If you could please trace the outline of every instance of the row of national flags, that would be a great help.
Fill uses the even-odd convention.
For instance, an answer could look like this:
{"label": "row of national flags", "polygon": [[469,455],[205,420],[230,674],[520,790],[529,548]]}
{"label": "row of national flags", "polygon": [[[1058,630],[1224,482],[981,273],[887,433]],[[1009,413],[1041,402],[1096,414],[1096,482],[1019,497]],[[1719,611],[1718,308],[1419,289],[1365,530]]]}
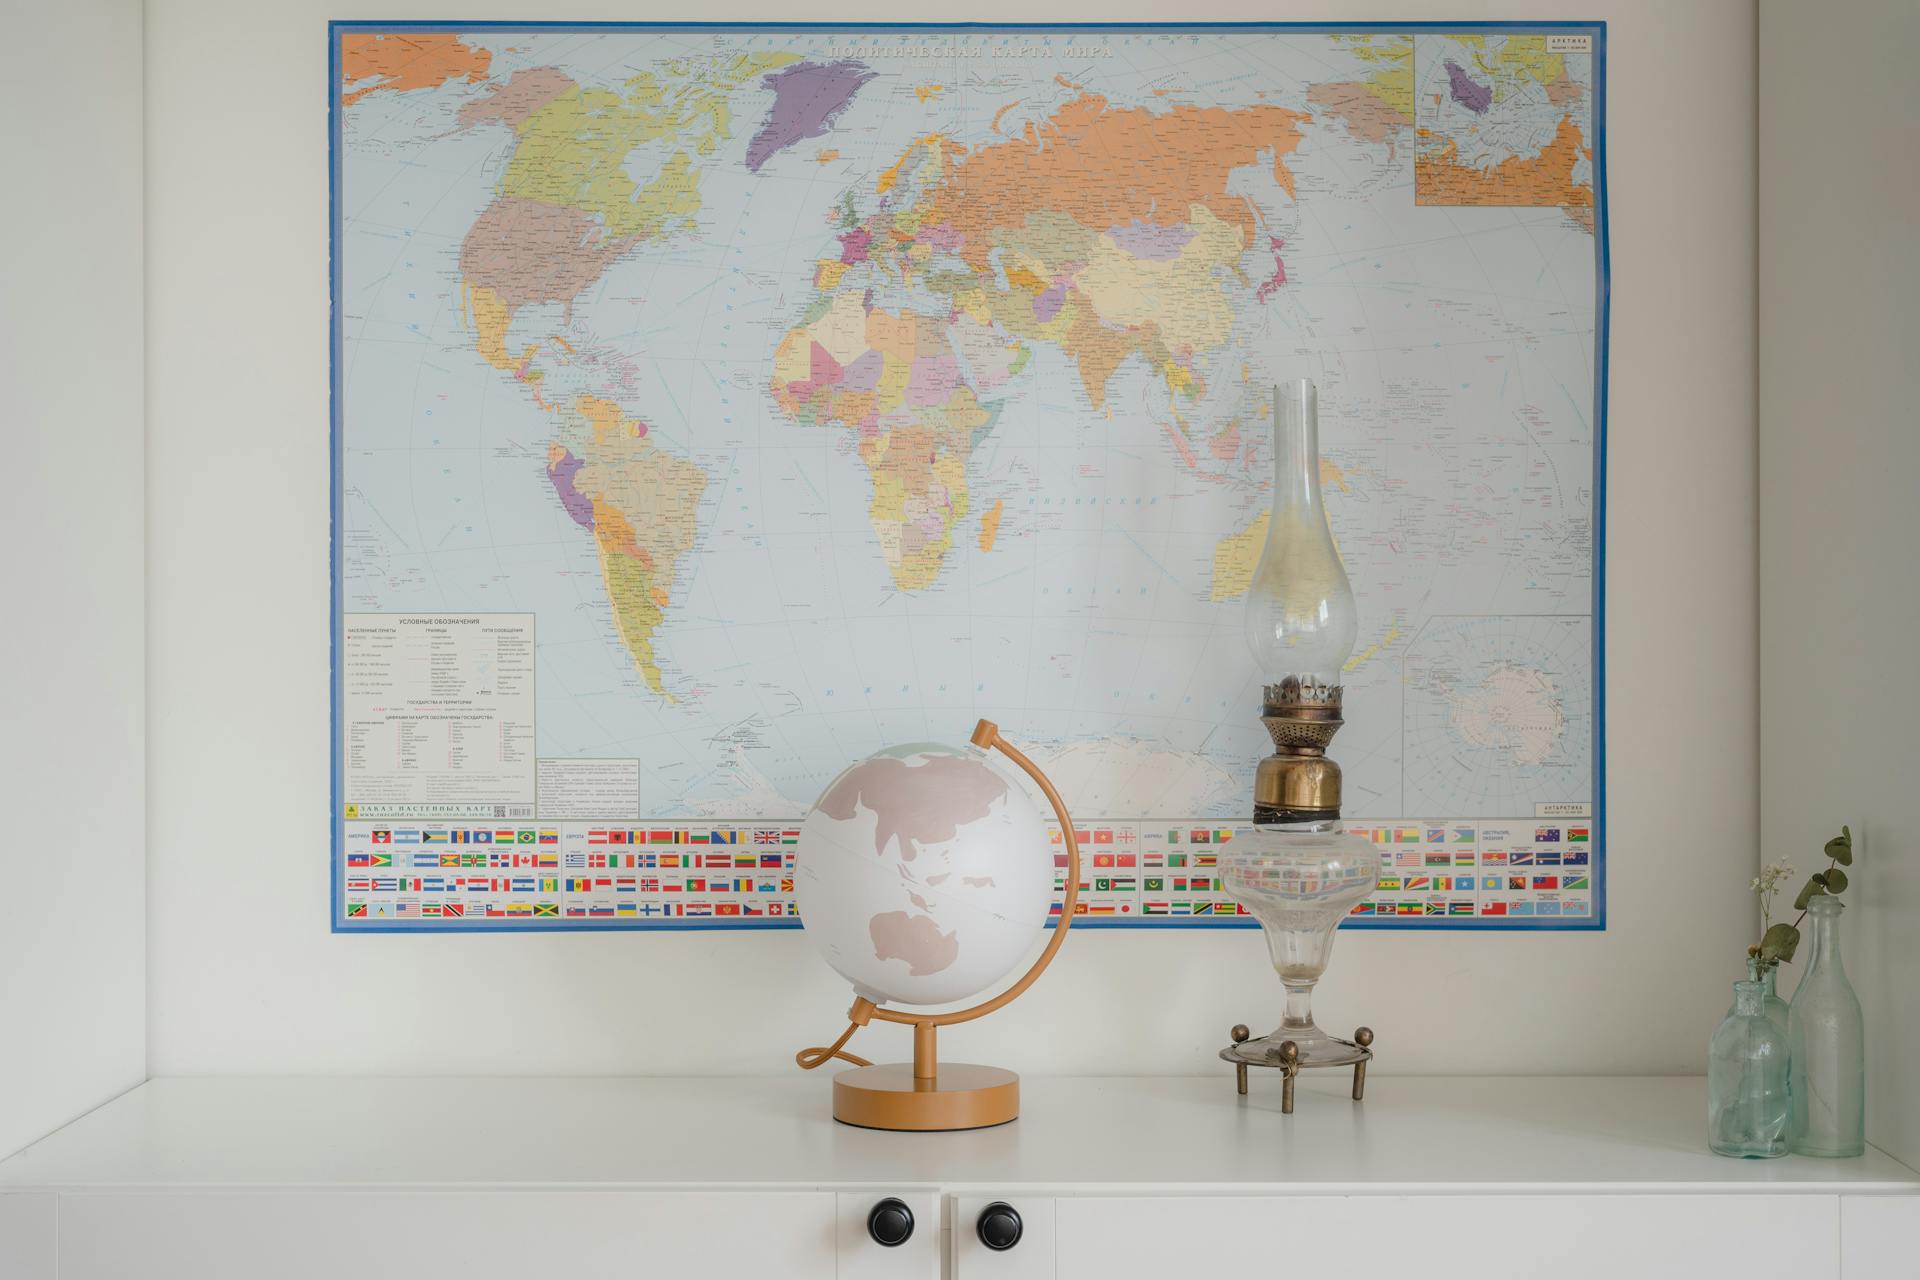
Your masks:
{"label": "row of national flags", "polygon": [[348,894],[450,894],[463,895],[514,894],[662,894],[701,893],[790,895],[795,891],[792,876],[775,875],[722,875],[566,876],[365,876],[349,875],[344,882]]}
{"label": "row of national flags", "polygon": [[348,868],[385,868],[602,869],[792,869],[794,851],[747,847],[728,852],[631,851],[592,849],[549,850],[439,851],[431,849],[392,851],[385,849],[354,849],[346,855]]}
{"label": "row of national flags", "polygon": [[799,828],[762,827],[750,828],[688,828],[676,827],[643,829],[591,828],[586,831],[586,843],[593,845],[731,845],[748,844],[759,847],[799,844]]}
{"label": "row of national flags", "polygon": [[346,904],[345,913],[349,920],[407,920],[466,923],[470,921],[607,920],[651,921],[659,923],[690,919],[726,919],[791,921],[798,919],[788,903],[778,902],[689,900],[663,903],[637,901],[621,902],[564,903],[551,900],[512,899],[483,905],[399,899],[391,901],[353,900]]}
{"label": "row of national flags", "polygon": [[800,829],[796,827],[681,826],[641,829],[592,826],[517,828],[432,827],[408,828],[349,822],[349,838],[362,837],[369,846],[420,845],[515,845],[553,846],[575,842],[596,845],[718,845],[790,846],[799,844]]}
{"label": "row of national flags", "polygon": [[[1459,844],[1476,844],[1482,840],[1483,832],[1475,826],[1408,826],[1402,825],[1372,826],[1349,826],[1349,831],[1362,835],[1376,843],[1420,843],[1440,845]],[[1531,828],[1531,840],[1535,843],[1588,843],[1590,838],[1591,826],[1564,827],[1556,825],[1537,825]],[[1501,824],[1502,838],[1513,838],[1505,835],[1507,824]]]}
{"label": "row of national flags", "polygon": [[366,832],[368,843],[377,846],[427,844],[453,844],[552,845],[561,842],[558,828],[498,828],[442,827],[414,828],[374,826]]}
{"label": "row of national flags", "polygon": [[[682,822],[641,827],[572,822],[511,827],[347,821],[336,880],[341,913],[350,925],[363,921],[432,922],[442,927],[485,927],[488,922],[670,924],[686,920],[794,924],[796,863],[803,853],[799,823]],[[1596,828],[1586,820],[1462,822],[1352,821],[1346,828],[1378,848],[1381,876],[1375,893],[1351,912],[1357,922],[1385,926],[1440,922],[1498,927],[1511,920],[1589,920],[1599,915]],[[1248,822],[1207,826],[1140,821],[1091,824],[1074,828],[1082,862],[1075,919],[1090,923],[1226,922],[1247,916],[1227,895],[1221,863],[1232,841],[1254,834]],[[1064,894],[1068,858],[1063,833],[1049,823],[1056,917]]]}

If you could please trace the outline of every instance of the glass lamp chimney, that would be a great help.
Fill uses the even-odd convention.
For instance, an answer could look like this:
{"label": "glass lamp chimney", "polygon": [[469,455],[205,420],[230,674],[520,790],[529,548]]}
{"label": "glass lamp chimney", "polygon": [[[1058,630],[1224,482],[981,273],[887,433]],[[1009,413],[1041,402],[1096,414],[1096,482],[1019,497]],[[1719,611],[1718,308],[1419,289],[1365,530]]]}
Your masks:
{"label": "glass lamp chimney", "polygon": [[1359,631],[1355,598],[1329,526],[1322,498],[1318,445],[1317,392],[1313,382],[1298,378],[1275,387],[1275,443],[1273,500],[1264,546],[1246,602],[1242,623],[1255,664],[1267,684],[1278,686],[1292,679],[1310,687],[1338,686]]}

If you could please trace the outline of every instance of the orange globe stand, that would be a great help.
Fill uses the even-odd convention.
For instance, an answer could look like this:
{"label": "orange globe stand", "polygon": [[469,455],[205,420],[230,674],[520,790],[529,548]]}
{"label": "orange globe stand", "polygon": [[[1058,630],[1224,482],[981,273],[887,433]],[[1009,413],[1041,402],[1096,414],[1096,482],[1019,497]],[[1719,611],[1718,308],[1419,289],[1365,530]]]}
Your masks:
{"label": "orange globe stand", "polygon": [[[1056,789],[1032,761],[999,736],[997,726],[983,718],[977,725],[970,742],[984,750],[998,749],[1033,780],[1047,797],[1061,826],[1068,859],[1062,914],[1041,954],[1023,976],[994,998],[966,1009],[938,1014],[908,1014],[883,1008],[860,996],[849,1010],[850,1026],[832,1045],[805,1049],[796,1054],[797,1064],[809,1071],[834,1058],[854,1065],[833,1078],[833,1113],[836,1120],[853,1126],[894,1131],[933,1131],[978,1129],[1016,1120],[1019,1112],[1019,1078],[1014,1072],[993,1066],[938,1062],[936,1039],[938,1027],[971,1021],[997,1010],[1022,994],[1044,972],[1063,942],[1075,912],[1080,870],[1079,850],[1071,818]],[[844,1050],[855,1031],[874,1020],[910,1025],[914,1030],[914,1055],[912,1063],[873,1064]]]}

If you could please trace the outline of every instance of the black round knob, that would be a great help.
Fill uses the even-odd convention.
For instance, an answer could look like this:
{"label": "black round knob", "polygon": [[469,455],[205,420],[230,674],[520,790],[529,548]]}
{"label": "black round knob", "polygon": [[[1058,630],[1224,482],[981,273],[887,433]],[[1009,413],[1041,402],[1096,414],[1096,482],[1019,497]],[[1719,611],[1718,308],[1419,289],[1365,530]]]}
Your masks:
{"label": "black round knob", "polygon": [[977,1223],[977,1234],[982,1244],[990,1250],[1003,1251],[1013,1248],[1022,1238],[1024,1224],[1018,1212],[1007,1202],[993,1202],[982,1210]]}
{"label": "black round knob", "polygon": [[914,1217],[908,1205],[898,1198],[889,1197],[875,1204],[869,1214],[867,1225],[869,1234],[874,1241],[885,1247],[897,1247],[911,1238],[914,1228]]}

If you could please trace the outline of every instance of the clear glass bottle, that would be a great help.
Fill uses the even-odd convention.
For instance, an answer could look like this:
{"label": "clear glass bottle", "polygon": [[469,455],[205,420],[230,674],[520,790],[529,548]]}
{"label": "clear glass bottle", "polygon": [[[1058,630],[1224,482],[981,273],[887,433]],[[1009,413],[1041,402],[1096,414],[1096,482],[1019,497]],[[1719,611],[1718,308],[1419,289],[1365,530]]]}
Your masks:
{"label": "clear glass bottle", "polygon": [[1822,894],[1813,897],[1807,905],[1812,958],[1789,1007],[1788,1041],[1792,1070],[1793,1113],[1790,1145],[1794,1153],[1827,1157],[1855,1157],[1864,1151],[1864,1038],[1861,1005],[1846,976],[1840,948],[1839,921],[1845,906],[1837,897]]}
{"label": "clear glass bottle", "polygon": [[[1789,1004],[1776,993],[1777,964],[1763,964],[1757,956],[1750,956],[1748,960],[1748,981],[1757,982],[1762,986],[1764,1011],[1784,1037],[1789,1032]],[[1737,1006],[1737,1002],[1729,1006],[1727,1016],[1732,1016]]]}
{"label": "clear glass bottle", "polygon": [[1753,980],[1734,983],[1734,1008],[1711,1038],[1708,1071],[1708,1117],[1709,1145],[1716,1154],[1742,1158],[1771,1158],[1787,1154],[1789,1126],[1793,1115],[1787,1037],[1766,1015],[1763,983]]}

